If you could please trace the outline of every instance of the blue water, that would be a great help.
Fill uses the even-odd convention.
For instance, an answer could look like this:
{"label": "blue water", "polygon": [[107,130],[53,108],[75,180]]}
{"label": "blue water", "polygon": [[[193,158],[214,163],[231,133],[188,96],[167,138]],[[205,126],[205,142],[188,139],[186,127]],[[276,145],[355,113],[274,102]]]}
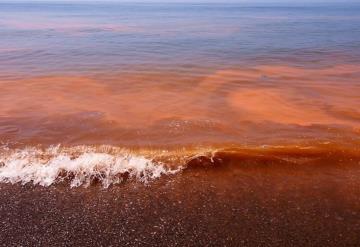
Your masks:
{"label": "blue water", "polygon": [[217,68],[258,64],[283,64],[315,67],[338,63],[360,63],[360,8],[355,6],[289,7],[252,7],[233,4],[102,4],[40,3],[0,3],[0,76],[5,77],[32,74],[65,73],[97,73],[105,71],[137,69],[158,66],[169,70]]}

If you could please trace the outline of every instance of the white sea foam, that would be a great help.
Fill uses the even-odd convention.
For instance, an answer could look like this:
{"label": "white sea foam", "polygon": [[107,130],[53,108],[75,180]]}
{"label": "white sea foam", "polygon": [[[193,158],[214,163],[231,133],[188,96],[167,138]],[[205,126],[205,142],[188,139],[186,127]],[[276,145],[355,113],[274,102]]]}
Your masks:
{"label": "white sea foam", "polygon": [[70,187],[76,187],[82,185],[87,186],[95,179],[101,182],[104,187],[119,183],[123,181],[125,177],[146,183],[163,175],[173,174],[181,170],[181,167],[176,169],[172,169],[159,162],[155,162],[150,158],[124,151],[105,149],[101,150],[87,147],[80,147],[68,149],[63,149],[59,147],[54,147],[43,150],[35,148],[31,148],[12,150],[2,150],[0,157],[0,182],[15,183],[32,183],[36,185],[48,186],[62,181],[66,179],[70,181]]}

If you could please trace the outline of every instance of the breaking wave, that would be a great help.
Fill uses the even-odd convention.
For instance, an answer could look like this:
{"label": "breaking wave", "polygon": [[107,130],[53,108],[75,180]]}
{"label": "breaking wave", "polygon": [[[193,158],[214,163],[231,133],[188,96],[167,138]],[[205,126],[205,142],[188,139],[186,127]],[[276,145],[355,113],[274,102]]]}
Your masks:
{"label": "breaking wave", "polygon": [[208,148],[201,148],[170,150],[147,150],[143,149],[133,150],[109,146],[84,146],[68,147],[54,146],[46,148],[35,147],[17,148],[0,147],[0,182],[13,184],[18,183],[24,184],[31,183],[35,185],[48,186],[63,182],[69,183],[71,187],[77,187],[82,185],[86,187],[94,183],[100,183],[104,188],[130,180],[141,182],[146,184],[165,175],[172,175],[185,170],[213,168],[234,168],[273,167],[307,167],[316,165],[320,167],[332,165],[342,166],[351,165],[360,165],[360,150],[357,146],[347,147],[327,143],[315,146],[272,146],[248,147]]}
{"label": "breaking wave", "polygon": [[140,155],[135,155],[125,151],[118,151],[114,152],[111,148],[99,150],[95,148],[85,147],[67,148],[51,147],[44,150],[35,148],[29,148],[5,152],[0,159],[0,182],[19,183],[25,184],[31,182],[35,185],[49,186],[55,183],[61,182],[69,179],[71,187],[76,187],[81,185],[88,186],[94,181],[99,181],[105,188],[113,184],[117,184],[128,179],[134,179],[146,183],[151,180],[158,178],[162,175],[169,174],[173,174],[181,170],[181,166],[176,169],[168,168],[160,162],[156,162],[150,159]]}

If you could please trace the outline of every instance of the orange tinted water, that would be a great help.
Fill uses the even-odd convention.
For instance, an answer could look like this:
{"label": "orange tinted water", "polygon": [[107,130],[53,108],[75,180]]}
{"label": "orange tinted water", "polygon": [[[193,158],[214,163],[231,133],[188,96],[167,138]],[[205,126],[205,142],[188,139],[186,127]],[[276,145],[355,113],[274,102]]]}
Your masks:
{"label": "orange tinted water", "polygon": [[314,69],[274,65],[235,68],[197,73],[181,73],[149,68],[140,72],[112,73],[93,75],[59,75],[37,76],[11,80],[1,80],[0,103],[1,126],[0,131],[3,141],[10,143],[43,144],[120,144],[124,146],[166,146],[174,143],[178,146],[204,144],[218,145],[224,143],[247,144],[273,144],[296,143],[300,141],[334,141],[339,140],[358,144],[360,123],[360,84],[358,80],[360,73],[360,65],[353,64]]}

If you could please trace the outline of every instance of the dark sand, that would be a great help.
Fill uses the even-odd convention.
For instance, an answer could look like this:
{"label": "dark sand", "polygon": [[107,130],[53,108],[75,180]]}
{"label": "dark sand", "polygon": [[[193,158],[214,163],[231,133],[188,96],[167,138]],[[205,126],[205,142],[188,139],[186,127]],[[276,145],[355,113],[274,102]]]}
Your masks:
{"label": "dark sand", "polygon": [[262,167],[249,167],[206,169],[202,168],[192,169],[171,177],[164,177],[146,186],[135,182],[129,182],[106,189],[94,184],[88,188],[70,189],[67,184],[53,186],[46,188],[40,186],[0,184],[0,232],[1,246],[360,246],[360,169],[355,166],[347,167],[287,167],[262,165]]}

